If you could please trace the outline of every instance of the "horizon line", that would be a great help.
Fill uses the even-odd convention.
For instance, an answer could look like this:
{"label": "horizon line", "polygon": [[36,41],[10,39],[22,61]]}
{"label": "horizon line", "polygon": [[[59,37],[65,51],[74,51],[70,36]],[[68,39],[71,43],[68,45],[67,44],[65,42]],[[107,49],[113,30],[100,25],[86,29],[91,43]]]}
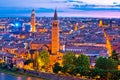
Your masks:
{"label": "horizon line", "polygon": [[[120,18],[120,17],[97,17],[89,16],[91,17],[87,16],[58,16],[58,18],[111,18],[109,19],[114,18],[118,18],[116,19]],[[0,16],[0,18],[31,18],[31,16]],[[36,18],[45,18],[43,17],[48,18],[53,18],[53,16],[36,16]]]}

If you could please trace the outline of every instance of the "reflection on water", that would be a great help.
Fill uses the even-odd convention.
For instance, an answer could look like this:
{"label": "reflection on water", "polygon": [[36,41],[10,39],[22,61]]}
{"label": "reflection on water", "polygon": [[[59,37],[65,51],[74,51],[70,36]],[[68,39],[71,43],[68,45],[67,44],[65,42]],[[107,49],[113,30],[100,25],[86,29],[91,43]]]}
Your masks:
{"label": "reflection on water", "polygon": [[27,80],[32,80],[31,77],[28,77]]}
{"label": "reflection on water", "polygon": [[15,76],[9,74],[1,73],[0,74],[0,80],[41,80],[37,78],[27,77]]}
{"label": "reflection on water", "polygon": [[17,77],[17,80],[22,80],[22,78],[21,77]]}
{"label": "reflection on water", "polygon": [[0,77],[1,75],[0,79],[3,80],[4,80],[4,73],[1,73]]}

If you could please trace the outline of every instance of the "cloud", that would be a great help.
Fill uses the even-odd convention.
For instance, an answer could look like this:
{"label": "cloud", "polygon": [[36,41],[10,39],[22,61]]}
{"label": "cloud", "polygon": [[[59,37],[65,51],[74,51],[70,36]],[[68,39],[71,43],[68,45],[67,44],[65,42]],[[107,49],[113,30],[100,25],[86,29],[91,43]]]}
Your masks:
{"label": "cloud", "polygon": [[38,13],[51,13],[53,12],[55,8],[57,8],[59,13],[74,13],[72,12],[78,13],[82,11],[104,11],[102,12],[107,11],[116,11],[120,12],[120,0],[23,0],[25,1],[21,0],[0,0],[0,14],[9,14],[7,13],[12,14],[12,13],[23,14],[30,14],[32,9],[34,8],[37,14]]}
{"label": "cloud", "polygon": [[81,1],[87,4],[102,5],[115,5],[113,3],[119,4],[120,2],[120,0],[73,0],[76,1]]}
{"label": "cloud", "polygon": [[74,8],[78,7],[76,8],[80,7],[84,8],[89,7],[87,8],[92,7],[93,7],[93,8],[97,6],[97,8],[100,7],[107,8],[109,7],[114,8],[112,7],[116,8],[116,4],[118,8],[119,6],[120,8],[119,3],[120,5],[120,0],[100,0],[102,1],[96,0],[23,0],[25,1],[17,0],[8,0],[4,1],[6,0],[1,0],[0,2],[0,6],[3,7],[12,7],[27,8],[52,8],[52,9],[57,7],[58,8],[66,8],[64,9],[69,8]]}
{"label": "cloud", "polygon": [[120,4],[120,0],[100,0],[102,1],[96,0],[23,0],[25,1],[17,0],[1,0],[0,2],[0,6],[3,7],[3,6],[6,7],[46,7],[44,8],[48,7],[46,8],[51,7],[49,8],[53,7],[52,8],[56,6],[59,7],[66,7],[71,4],[72,5],[77,5],[75,4],[83,5],[87,5],[85,4],[92,5],[116,5]]}

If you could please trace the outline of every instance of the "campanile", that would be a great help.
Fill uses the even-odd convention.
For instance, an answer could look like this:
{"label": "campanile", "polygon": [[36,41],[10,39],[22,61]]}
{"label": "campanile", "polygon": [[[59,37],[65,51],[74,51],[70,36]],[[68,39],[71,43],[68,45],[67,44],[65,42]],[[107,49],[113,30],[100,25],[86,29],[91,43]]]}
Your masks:
{"label": "campanile", "polygon": [[59,50],[59,22],[57,14],[57,11],[55,9],[54,16],[54,20],[52,22],[52,49],[51,50],[53,51],[51,51],[53,55],[57,54],[57,53]]}
{"label": "campanile", "polygon": [[35,14],[34,8],[32,11],[31,18],[31,32],[36,32],[36,27],[35,24],[36,24],[35,21],[36,23]]}

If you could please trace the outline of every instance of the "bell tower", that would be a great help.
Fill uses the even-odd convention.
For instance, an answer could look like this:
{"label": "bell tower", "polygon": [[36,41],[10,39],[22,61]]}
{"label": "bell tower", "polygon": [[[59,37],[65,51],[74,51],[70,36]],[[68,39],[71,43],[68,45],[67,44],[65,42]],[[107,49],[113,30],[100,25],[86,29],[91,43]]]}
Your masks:
{"label": "bell tower", "polygon": [[103,23],[101,19],[99,22],[99,27],[102,27],[103,25]]}
{"label": "bell tower", "polygon": [[35,21],[36,23],[35,14],[34,8],[32,11],[31,18],[31,32],[36,32],[36,27],[35,24],[36,24]]}
{"label": "bell tower", "polygon": [[53,55],[57,54],[57,53],[59,50],[59,22],[56,9],[55,8],[54,16],[54,20],[52,22],[52,47],[51,51]]}

